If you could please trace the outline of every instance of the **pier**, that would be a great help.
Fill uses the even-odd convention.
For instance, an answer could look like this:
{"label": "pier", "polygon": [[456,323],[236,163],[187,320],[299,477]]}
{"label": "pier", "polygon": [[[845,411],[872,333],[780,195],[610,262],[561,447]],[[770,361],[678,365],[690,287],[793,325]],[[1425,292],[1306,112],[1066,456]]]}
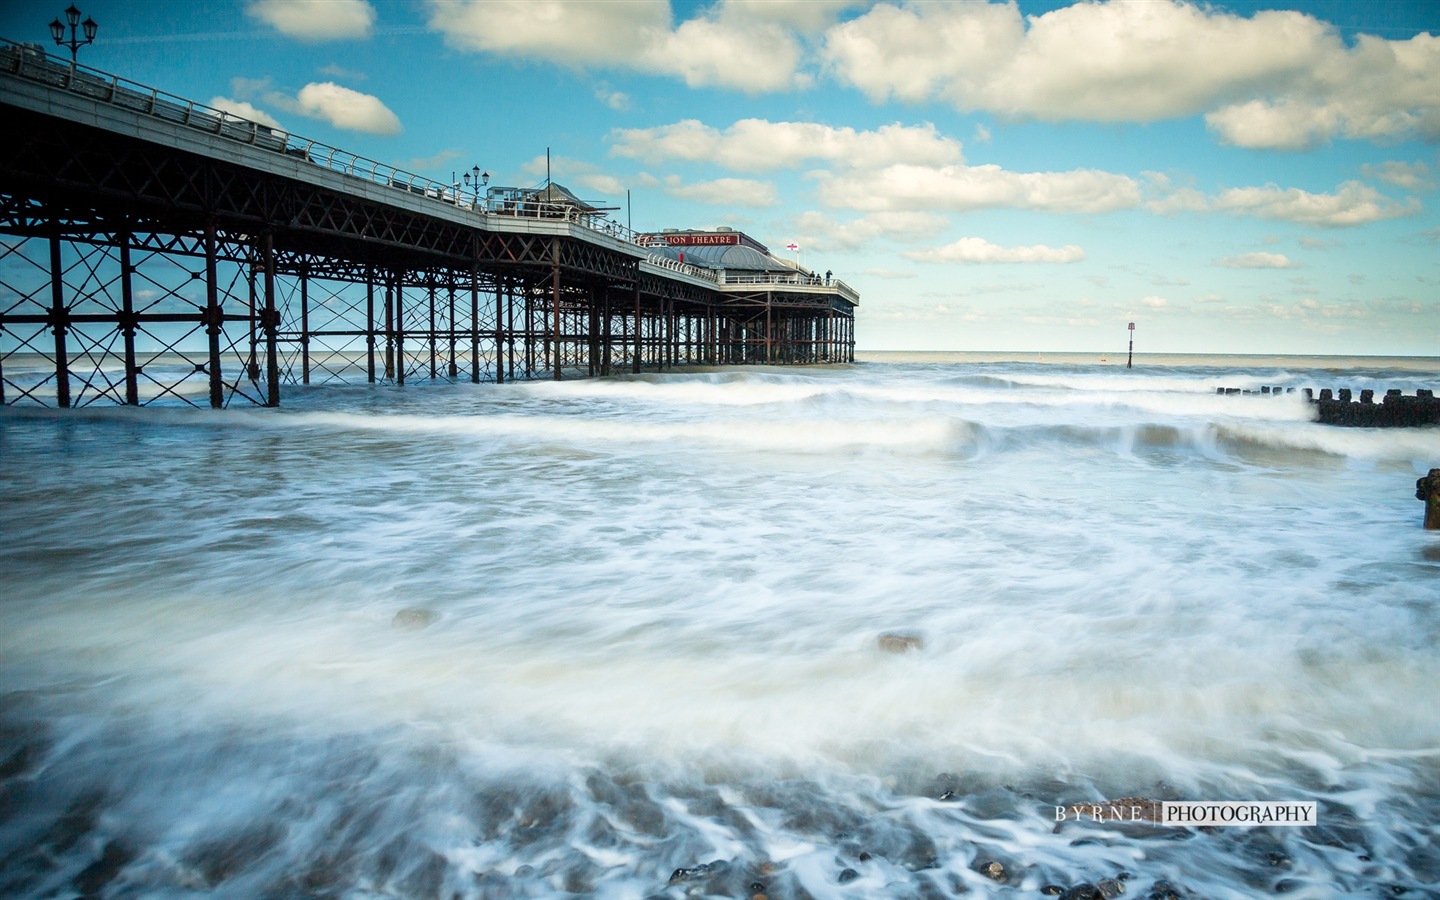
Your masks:
{"label": "pier", "polygon": [[37,47],[0,40],[0,110],[8,136],[0,147],[0,404],[72,407],[100,404],[280,405],[283,385],[441,381],[495,382],[663,371],[686,365],[853,363],[858,293],[849,285],[771,256],[763,245],[734,231],[635,233],[555,182],[531,188],[442,183],[48,54]]}

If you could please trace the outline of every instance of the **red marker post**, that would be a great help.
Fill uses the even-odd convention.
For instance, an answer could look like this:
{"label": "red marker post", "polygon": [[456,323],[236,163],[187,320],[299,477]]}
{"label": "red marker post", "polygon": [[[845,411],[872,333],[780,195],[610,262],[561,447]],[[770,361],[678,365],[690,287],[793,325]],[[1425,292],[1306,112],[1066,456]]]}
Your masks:
{"label": "red marker post", "polygon": [[1129,350],[1127,358],[1127,369],[1133,368],[1133,351],[1135,323],[1131,321],[1128,325],[1129,337]]}

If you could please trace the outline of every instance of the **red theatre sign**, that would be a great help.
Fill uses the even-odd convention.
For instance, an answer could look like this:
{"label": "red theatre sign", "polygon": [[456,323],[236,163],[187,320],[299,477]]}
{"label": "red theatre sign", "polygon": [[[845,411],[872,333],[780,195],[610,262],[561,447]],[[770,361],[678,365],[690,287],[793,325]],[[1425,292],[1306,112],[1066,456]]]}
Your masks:
{"label": "red theatre sign", "polygon": [[741,242],[739,233],[727,234],[672,234],[646,235],[643,242],[647,244],[657,241],[662,241],[673,247],[682,246],[739,245]]}

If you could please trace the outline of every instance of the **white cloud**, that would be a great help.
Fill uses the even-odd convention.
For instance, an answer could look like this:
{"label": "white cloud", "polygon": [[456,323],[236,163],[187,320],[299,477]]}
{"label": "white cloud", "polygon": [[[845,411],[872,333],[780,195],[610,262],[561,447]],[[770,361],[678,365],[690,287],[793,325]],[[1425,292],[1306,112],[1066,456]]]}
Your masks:
{"label": "white cloud", "polygon": [[1261,268],[1284,269],[1296,268],[1298,265],[1282,254],[1263,252],[1253,252],[1216,259],[1214,264],[1229,268]]}
{"label": "white cloud", "polygon": [[430,157],[418,158],[412,158],[396,163],[401,168],[412,172],[421,173],[431,172],[437,170],[456,159],[461,157],[461,152],[453,148],[449,148],[440,151]]}
{"label": "white cloud", "polygon": [[613,90],[607,85],[602,84],[595,87],[595,98],[614,111],[625,111],[631,108],[632,104],[630,97],[624,92]]}
{"label": "white cloud", "polygon": [[790,26],[805,32],[816,32],[835,21],[838,16],[848,8],[864,5],[865,0],[722,0],[723,15],[730,18],[740,18],[771,22]]}
{"label": "white cloud", "polygon": [[733,22],[726,18],[701,17],[686,21],[645,48],[638,60],[640,66],[662,74],[677,74],[691,87],[724,86],[752,93],[782,90],[807,86],[809,79],[797,73],[802,54],[801,45],[787,29],[772,23]]}
{"label": "white cloud", "polygon": [[1413,196],[1402,203],[1381,194],[1373,188],[1358,181],[1344,182],[1332,193],[1314,193],[1295,188],[1283,188],[1273,185],[1229,188],[1209,197],[1192,188],[1182,188],[1166,193],[1168,181],[1150,174],[1150,187],[1160,189],[1160,194],[1144,201],[1145,208],[1157,214],[1181,212],[1219,212],[1318,227],[1346,227],[1417,214],[1423,207]]}
{"label": "white cloud", "polygon": [[1408,163],[1401,161],[1388,161],[1377,164],[1366,164],[1362,166],[1362,174],[1368,178],[1373,178],[1396,186],[1416,191],[1426,191],[1435,189],[1435,183],[1429,180],[1430,168],[1423,162]]}
{"label": "white cloud", "polygon": [[270,25],[287,36],[304,40],[327,40],[365,38],[370,35],[376,18],[376,10],[367,0],[252,0],[245,9],[248,15]]}
{"label": "white cloud", "polygon": [[1402,204],[1380,194],[1372,188],[1357,181],[1349,181],[1339,186],[1334,194],[1315,194],[1296,188],[1282,189],[1274,186],[1234,188],[1223,191],[1211,201],[1211,208],[1233,214],[1321,227],[1341,227],[1361,225],[1376,221],[1416,214],[1421,208],[1419,202],[1413,198]]}
{"label": "white cloud", "polygon": [[1424,33],[1403,41],[1391,41],[1360,34],[1353,47],[1345,47],[1333,30],[1310,54],[1310,63],[1274,90],[1257,90],[1259,97],[1217,109],[1206,116],[1207,125],[1227,143],[1250,148],[1281,149],[1305,149],[1338,137],[1386,142],[1418,137],[1429,140],[1440,138],[1440,38]]}
{"label": "white cloud", "polygon": [[730,170],[754,172],[793,167],[812,159],[850,167],[873,168],[900,162],[919,164],[941,164],[962,161],[963,149],[959,141],[941,135],[933,125],[907,126],[895,123],[870,131],[800,122],[772,122],[761,119],[743,119],[722,131],[696,120],[684,120],[671,125],[642,129],[618,129],[610,133],[613,155],[636,158],[655,163],[678,160],[712,162]]}
{"label": "white cloud", "polygon": [[221,96],[216,96],[210,100],[209,105],[214,108],[269,127],[278,130],[285,130],[281,124],[272,116],[248,102],[235,100]]}
{"label": "white cloud", "polygon": [[908,251],[902,254],[906,258],[919,262],[944,263],[1073,263],[1084,259],[1083,249],[1075,244],[1058,248],[1041,245],[1016,247],[1003,247],[980,238],[967,237],[945,246],[926,250]]}
{"label": "white cloud", "polygon": [[809,80],[798,72],[803,49],[793,33],[775,17],[756,17],[744,5],[720,4],[675,27],[667,0],[611,0],[607,2],[566,3],[561,0],[429,0],[430,28],[443,33],[447,44],[460,49],[546,61],[569,66],[605,66],[679,77],[692,87],[717,86],[757,92],[804,86]]}
{"label": "white cloud", "polygon": [[1440,136],[1440,39],[1426,34],[1394,42],[1362,35],[1349,47],[1334,27],[1297,11],[1261,11],[1249,18],[1187,2],[1078,3],[1026,18],[1015,3],[878,4],[862,15],[828,29],[822,53],[831,73],[879,102],[892,97],[911,102],[945,99],[959,109],[1050,120],[1149,121],[1207,113],[1209,125],[1226,142],[1249,147],[1301,148],[1335,136],[1368,139]]}
{"label": "white cloud", "polygon": [[388,136],[398,134],[403,130],[398,117],[376,97],[349,89],[330,82],[308,83],[293,100],[273,93],[266,98],[279,106],[282,101],[287,108],[304,115],[329,122],[333,126],[341,129]]}
{"label": "white cloud", "polygon": [[1139,303],[1144,306],[1150,309],[1163,309],[1168,307],[1168,299],[1160,296],[1147,296],[1140,299]]}
{"label": "white cloud", "polygon": [[1061,213],[1098,213],[1135,207],[1141,203],[1140,185],[1130,177],[1096,170],[1074,170],[1066,172],[1011,172],[994,165],[973,166],[957,165],[938,167],[894,164],[879,171],[820,177],[817,190],[822,202],[831,207],[864,210],[943,210],[958,211],[990,207],[1006,207]]}
{"label": "white cloud", "polygon": [[483,3],[476,0],[430,0],[430,28],[442,32],[447,43],[460,49],[547,60],[570,65],[620,64],[643,52],[647,43],[668,29],[670,14],[667,0],[617,0],[601,3],[565,3],[560,0],[497,0]]}
{"label": "white cloud", "polygon": [[948,224],[944,216],[926,212],[878,212],[846,222],[838,222],[822,213],[809,211],[800,215],[795,222],[795,232],[800,235],[800,245],[821,250],[856,250],[877,239],[882,238],[899,241],[914,241],[932,238]]}
{"label": "white cloud", "polygon": [[363,72],[348,69],[332,63],[325,66],[318,70],[320,74],[333,78],[355,81],[364,81],[368,79],[368,75]]}
{"label": "white cloud", "polygon": [[769,207],[779,204],[778,192],[772,183],[747,179],[731,178],[721,178],[710,181],[685,184],[678,177],[672,176],[665,180],[665,193],[677,198],[705,204],[752,207]]}
{"label": "white cloud", "polygon": [[1255,149],[1304,150],[1321,143],[1338,130],[1340,123],[1336,110],[1312,101],[1287,99],[1276,102],[1258,99],[1226,107],[1207,114],[1205,120],[1208,126],[1219,134],[1224,143]]}

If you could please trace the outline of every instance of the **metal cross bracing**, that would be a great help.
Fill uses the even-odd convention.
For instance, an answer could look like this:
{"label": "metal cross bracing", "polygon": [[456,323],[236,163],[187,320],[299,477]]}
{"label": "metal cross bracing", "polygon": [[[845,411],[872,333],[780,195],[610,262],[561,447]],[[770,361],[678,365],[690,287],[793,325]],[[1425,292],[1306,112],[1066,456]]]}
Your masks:
{"label": "metal cross bracing", "polygon": [[[224,320],[243,321],[254,319],[245,280],[250,249],[212,230],[196,235],[158,235],[131,230],[127,222],[84,222],[79,233],[71,231],[77,224],[59,215],[50,217],[45,235],[30,227],[0,244],[0,401],[67,407],[103,402],[141,405],[168,400],[222,406],[236,399],[262,403],[263,393],[243,375],[243,362],[251,352],[240,330],[222,328]],[[227,380],[219,375],[227,368],[235,376]]]}
{"label": "metal cross bracing", "polygon": [[365,182],[285,157],[294,173],[279,173],[244,157],[269,152],[248,146],[233,153],[141,137],[145,128],[107,130],[96,123],[8,104],[6,73],[0,70],[0,110],[12,128],[0,148],[0,403],[75,406],[94,404],[279,405],[283,385],[321,385],[342,382],[483,381],[612,374],[689,365],[847,361],[853,358],[853,300],[838,291],[724,284],[722,278],[656,259],[605,229],[564,221],[486,216],[482,226],[460,220],[453,203]]}

